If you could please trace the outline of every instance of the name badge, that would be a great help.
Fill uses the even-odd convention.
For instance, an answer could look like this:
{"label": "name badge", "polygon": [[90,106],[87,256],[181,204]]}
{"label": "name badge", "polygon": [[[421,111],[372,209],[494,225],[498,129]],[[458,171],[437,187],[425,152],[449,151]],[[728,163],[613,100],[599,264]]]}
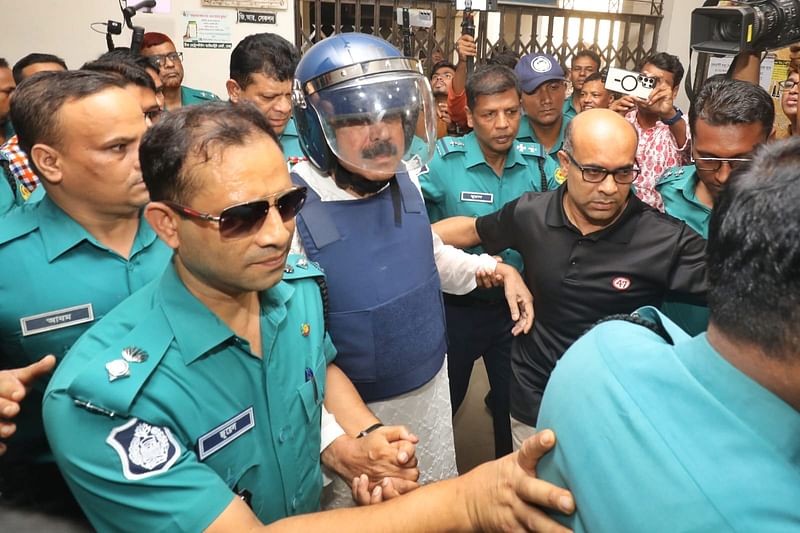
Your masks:
{"label": "name badge", "polygon": [[461,201],[466,202],[471,202],[486,203],[490,204],[493,203],[493,194],[491,193],[465,192],[461,192]]}
{"label": "name badge", "polygon": [[23,337],[63,328],[94,321],[92,303],[85,304],[21,318],[20,323]]}
{"label": "name badge", "polygon": [[245,433],[252,429],[255,425],[253,407],[250,407],[212,430],[199,438],[197,442],[198,458],[202,461],[222,448],[226,446]]}

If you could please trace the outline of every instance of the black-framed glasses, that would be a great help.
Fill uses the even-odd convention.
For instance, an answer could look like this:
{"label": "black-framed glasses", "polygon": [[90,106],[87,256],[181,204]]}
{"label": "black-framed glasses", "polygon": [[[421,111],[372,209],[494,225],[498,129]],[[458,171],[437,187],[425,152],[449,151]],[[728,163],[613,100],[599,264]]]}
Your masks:
{"label": "black-framed glasses", "polygon": [[798,83],[799,82],[789,79],[778,82],[778,84],[782,90],[788,91],[793,89]]}
{"label": "black-framed glasses", "polygon": [[174,63],[182,61],[182,52],[171,52],[167,54],[158,54],[150,56],[152,60],[156,62],[161,67],[165,67],[167,59]]}
{"label": "black-framed glasses", "polygon": [[723,163],[727,163],[731,170],[734,170],[752,162],[752,158],[728,158],[706,157],[696,157],[692,156],[692,162],[696,165],[697,170],[713,172],[719,171]]}
{"label": "black-framed glasses", "polygon": [[169,201],[162,202],[181,215],[217,223],[221,237],[225,239],[233,239],[245,237],[251,235],[261,228],[270,208],[274,206],[278,211],[283,222],[287,222],[295,217],[305,203],[307,192],[307,187],[294,187],[288,190],[276,193],[265,198],[228,207],[222,210],[219,216],[197,211],[191,208]]}
{"label": "black-framed glasses", "polygon": [[564,151],[574,165],[581,170],[583,180],[590,183],[599,183],[604,181],[608,175],[612,175],[615,182],[619,184],[630,184],[637,178],[641,171],[638,167],[634,165],[615,169],[608,169],[601,167],[589,165],[585,166],[578,163],[570,152]]}

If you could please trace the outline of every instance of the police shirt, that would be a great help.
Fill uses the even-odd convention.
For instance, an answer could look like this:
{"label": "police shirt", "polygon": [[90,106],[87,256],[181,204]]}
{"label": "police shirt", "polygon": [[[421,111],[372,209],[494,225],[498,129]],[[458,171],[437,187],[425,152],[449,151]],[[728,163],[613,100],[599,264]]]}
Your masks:
{"label": "police shirt", "polygon": [[322,274],[311,264],[295,257],[289,260],[293,270],[277,285],[261,293],[260,321],[263,357],[254,356],[247,341],[236,334],[187,290],[172,266],[160,277],[125,301],[77,342],[51,380],[44,402],[46,429],[58,466],[93,526],[100,531],[204,531],[239,494],[263,522],[268,523],[286,516],[318,510],[321,490],[320,451],[320,420],[327,366],[336,353],[325,331],[320,288],[313,278]]}
{"label": "police shirt", "polygon": [[562,114],[567,121],[571,120],[573,118],[578,114],[578,110],[576,109],[574,105],[572,96],[567,96],[564,103],[562,107]]}
{"label": "police shirt", "polygon": [[[157,236],[145,220],[141,219],[128,260],[122,257],[99,242],[46,196],[40,202],[17,207],[0,221],[0,355],[0,369],[16,368],[28,365],[48,354],[53,354],[60,360],[77,338],[90,326],[132,293],[158,276],[168,263],[171,251]],[[40,401],[49,378],[40,377],[26,398],[21,412],[16,419],[18,430],[8,441],[9,449],[2,461],[31,461],[48,457],[49,451],[42,429]]]}
{"label": "police shirt", "polygon": [[[698,200],[696,194],[696,189],[699,179],[694,165],[680,167],[674,167],[668,170],[659,180],[656,189],[661,195],[666,213],[685,222],[696,232],[707,239],[712,209]],[[662,311],[679,326],[690,334],[695,335],[708,329],[709,312],[707,307],[678,302],[666,301],[661,307]]]}
{"label": "police shirt", "polygon": [[615,320],[596,326],[573,345],[559,363],[545,392],[540,419],[542,426],[554,429],[560,443],[539,461],[536,474],[542,479],[569,489],[575,498],[576,511],[573,515],[553,514],[553,518],[575,531],[672,533],[677,532],[796,532],[800,523],[800,412],[731,364],[710,344],[705,334],[691,338],[651,308],[638,311],[640,316],[658,318],[672,338],[671,343],[643,326]]}
{"label": "police shirt", "polygon": [[185,86],[181,86],[181,102],[182,106],[196,105],[220,100],[218,96],[208,91],[203,91]]}
{"label": "police shirt", "polygon": [[[571,118],[566,116],[562,116],[562,123],[557,142],[554,145],[547,153],[548,157],[544,162],[539,164],[541,170],[550,180],[554,179],[559,184],[565,180],[565,176],[559,172],[560,164],[557,154],[563,144],[565,129]],[[539,143],[528,117],[524,115],[521,120],[519,130],[516,139],[519,141],[531,143]],[[548,190],[552,189],[548,186]]]}
{"label": "police shirt", "polygon": [[[456,215],[476,217],[492,213],[508,202],[529,191],[541,191],[541,178],[538,161],[547,158],[540,144],[514,142],[507,155],[502,174],[499,178],[492,167],[486,162],[477,138],[473,132],[461,137],[446,137],[438,141],[433,159],[419,177],[420,184],[431,223]],[[512,250],[506,250],[500,253],[504,261],[521,271],[522,261],[518,253]],[[466,250],[472,253],[483,253],[483,249],[479,246]],[[556,181],[551,178],[549,183],[552,188],[558,187]]]}
{"label": "police shirt", "polygon": [[629,313],[643,305],[659,305],[667,294],[675,299],[703,302],[706,290],[704,253],[705,241],[682,222],[652,209],[631,194],[622,214],[611,226],[584,236],[568,219],[562,206],[567,184],[554,191],[543,193],[527,193],[495,213],[477,219],[477,230],[486,251],[491,254],[511,247],[521,253],[524,265],[524,278],[534,297],[536,316],[531,333],[514,339],[512,358],[511,415],[521,421],[535,427],[542,392],[553,368],[566,349],[599,319],[612,314]]}

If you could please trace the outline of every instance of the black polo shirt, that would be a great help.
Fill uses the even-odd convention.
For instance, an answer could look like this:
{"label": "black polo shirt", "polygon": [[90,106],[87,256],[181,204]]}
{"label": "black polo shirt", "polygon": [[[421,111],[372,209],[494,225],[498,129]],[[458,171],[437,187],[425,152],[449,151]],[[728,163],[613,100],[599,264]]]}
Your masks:
{"label": "black polo shirt", "polygon": [[525,281],[534,296],[535,322],[529,334],[516,338],[512,350],[511,415],[524,423],[535,426],[543,391],[555,364],[569,346],[598,320],[612,314],[629,313],[644,305],[660,306],[666,294],[673,300],[705,304],[706,287],[704,254],[705,241],[683,222],[663,214],[645,204],[632,193],[622,214],[611,226],[585,236],[568,220],[563,207],[565,185],[556,190],[542,193],[527,193],[494,213],[477,219],[477,230],[486,253],[495,254],[507,248],[514,248],[523,256]]}

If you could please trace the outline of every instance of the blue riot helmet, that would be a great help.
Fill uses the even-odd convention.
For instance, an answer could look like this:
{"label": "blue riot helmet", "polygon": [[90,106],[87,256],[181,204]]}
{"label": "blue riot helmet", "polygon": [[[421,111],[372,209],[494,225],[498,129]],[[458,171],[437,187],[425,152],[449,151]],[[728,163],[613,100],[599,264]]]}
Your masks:
{"label": "blue riot helmet", "polygon": [[301,148],[314,166],[326,173],[340,165],[349,171],[377,179],[388,179],[399,171],[412,171],[425,165],[432,156],[436,138],[436,115],[432,90],[419,61],[405,57],[389,43],[375,36],[358,33],[345,33],[324,39],[313,46],[304,54],[296,69],[292,100]]}

